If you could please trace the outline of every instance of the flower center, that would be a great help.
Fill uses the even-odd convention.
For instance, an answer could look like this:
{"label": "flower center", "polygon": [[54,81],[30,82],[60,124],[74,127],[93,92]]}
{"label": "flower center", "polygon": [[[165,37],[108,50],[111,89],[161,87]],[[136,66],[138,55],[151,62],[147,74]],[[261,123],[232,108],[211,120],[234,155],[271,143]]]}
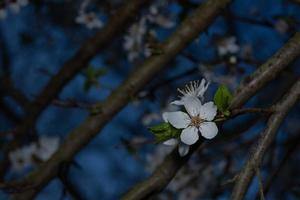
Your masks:
{"label": "flower center", "polygon": [[191,121],[190,125],[193,126],[197,127],[197,129],[204,120],[202,119],[198,116],[193,116],[192,118],[191,116]]}

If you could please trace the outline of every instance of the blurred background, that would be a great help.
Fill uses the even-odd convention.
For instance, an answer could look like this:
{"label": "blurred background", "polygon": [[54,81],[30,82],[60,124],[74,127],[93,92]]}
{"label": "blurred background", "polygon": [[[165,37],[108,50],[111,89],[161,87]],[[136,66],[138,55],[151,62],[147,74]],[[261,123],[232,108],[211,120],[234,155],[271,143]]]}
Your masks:
{"label": "blurred background", "polygon": [[[101,29],[120,6],[128,1],[120,0],[64,0],[51,1],[1,0],[0,5],[0,92],[0,131],[1,165],[1,181],[18,179],[36,167],[43,159],[48,159],[68,133],[88,116],[90,106],[105,99],[127,76],[129,72],[138,68],[144,59],[159,52],[159,42],[164,41],[178,26],[187,15],[203,1],[199,0],[156,0],[143,8],[129,27],[121,36],[116,37],[109,47],[93,58],[89,65],[68,83],[58,97],[50,104],[37,121],[35,134],[30,133],[8,153],[6,144],[14,138],[13,131],[15,127],[26,114],[24,110],[24,99],[31,101],[42,91],[45,85],[60,68],[64,62],[72,56],[85,40]],[[206,102],[211,100],[218,86],[224,84],[233,92],[243,78],[250,74],[277,51],[300,27],[300,2],[285,0],[235,0],[198,38],[173,59],[167,70],[162,72],[135,97],[104,129],[97,137],[76,155],[67,173],[68,180],[83,199],[94,200],[116,200],[133,185],[147,177],[172,148],[152,142],[154,137],[146,128],[161,122],[161,112],[177,109],[168,104],[178,96],[177,89],[183,86],[190,81],[205,78],[211,82],[205,97]],[[201,153],[196,153],[158,198],[165,199],[193,200],[202,199],[228,199],[231,193],[231,180],[240,169],[248,155],[250,147],[256,142],[260,132],[266,124],[267,116],[258,114],[247,114],[226,122],[215,139],[209,142]],[[299,199],[300,193],[299,149],[300,139],[300,107],[299,102],[289,114],[280,129],[276,139],[267,153],[261,169],[264,185],[267,189],[266,199]],[[300,73],[299,60],[291,65],[247,103],[246,107],[263,107],[272,105],[289,89]],[[73,199],[61,180],[57,178],[50,182],[35,199],[41,200]],[[46,151],[38,154],[36,160],[19,160],[33,144],[45,145]],[[258,193],[258,182],[255,177],[245,199],[254,199]],[[9,191],[1,190],[0,199],[8,199]]]}

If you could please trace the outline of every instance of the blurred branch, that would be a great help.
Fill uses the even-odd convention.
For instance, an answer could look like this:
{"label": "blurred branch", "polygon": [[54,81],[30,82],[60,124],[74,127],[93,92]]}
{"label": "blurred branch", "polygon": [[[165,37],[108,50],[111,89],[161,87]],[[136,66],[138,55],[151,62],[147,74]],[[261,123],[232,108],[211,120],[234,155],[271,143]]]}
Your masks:
{"label": "blurred branch", "polygon": [[[143,64],[137,67],[119,87],[104,101],[96,106],[97,110],[97,114],[89,116],[81,125],[72,131],[58,150],[48,161],[44,163],[36,170],[18,182],[30,182],[35,185],[39,185],[35,189],[31,189],[23,193],[15,194],[11,199],[20,199],[24,200],[33,198],[37,192],[41,189],[51,180],[56,177],[59,169],[60,163],[68,161],[72,159],[74,155],[78,152],[93,139],[106,124],[125,106],[126,106],[133,96],[139,91],[159,73],[162,69],[166,68],[168,63],[183,49],[195,39],[203,31],[212,23],[215,18],[230,2],[230,0],[210,0],[199,7],[187,18],[182,23],[177,29],[161,46],[162,54],[150,56]],[[171,156],[170,161],[175,160]],[[173,156],[177,157],[179,155],[176,154]],[[120,18],[120,14],[116,17]]]}
{"label": "blurred branch", "polygon": [[239,175],[233,190],[231,198],[232,200],[236,200],[243,199],[246,192],[252,179],[256,169],[260,166],[264,155],[267,149],[276,136],[276,133],[280,125],[288,112],[292,107],[296,103],[300,96],[300,77],[298,80],[285,96],[278,103],[274,105],[274,109],[277,111],[273,114],[272,114],[268,121],[267,126],[261,135],[262,135],[257,144],[253,149],[252,153],[243,168]]}
{"label": "blurred branch", "polygon": [[268,82],[274,79],[277,75],[297,58],[300,54],[300,32],[298,32],[280,49],[266,62],[257,70],[251,75],[243,80],[243,81],[237,90],[236,93],[240,98],[233,99],[231,109],[238,108],[244,103],[246,99],[248,99],[252,96]]}
{"label": "blurred branch", "polygon": [[298,132],[298,135],[290,139],[292,139],[290,142],[292,143],[286,148],[288,148],[284,156],[278,165],[275,169],[276,170],[272,171],[269,177],[266,182],[265,186],[264,187],[264,192],[266,196],[271,186],[275,181],[275,180],[278,176],[281,170],[286,164],[287,162],[290,158],[295,152],[299,146],[300,144],[300,135]]}
{"label": "blurred branch", "polygon": [[270,114],[274,112],[275,111],[271,108],[239,108],[241,109],[236,109],[232,110],[230,117],[235,117],[239,115],[251,113],[255,113]]}
{"label": "blurred branch", "polygon": [[13,83],[9,78],[10,77],[3,77],[1,80],[1,89],[3,92],[11,97],[19,104],[24,108],[27,108],[29,106],[30,102],[24,94],[16,88],[15,87]]}
{"label": "blurred branch", "polygon": [[141,7],[145,5],[150,0],[132,0],[125,3],[123,7],[116,11],[117,14],[112,16],[111,20],[98,32],[91,38],[86,41],[75,54],[74,56],[64,63],[60,70],[49,82],[44,89],[30,105],[27,109],[29,114],[24,118],[22,123],[18,126],[17,131],[18,134],[21,134],[34,126],[35,121],[41,113],[51,102],[59,93],[66,84],[79,72],[84,68],[87,67],[91,59],[95,56],[101,51],[105,50],[108,45],[119,35],[123,33],[127,26],[136,16]]}
{"label": "blurred branch", "polygon": [[69,99],[65,100],[56,99],[52,101],[52,104],[59,107],[72,108],[78,108],[82,109],[89,110],[92,108],[92,104],[85,103],[81,102],[79,102],[73,99]]}
{"label": "blurred branch", "polygon": [[[272,57],[264,64],[251,75],[251,81],[242,83],[242,87],[239,87],[240,92],[236,92],[230,105],[231,108],[238,108],[245,103],[261,88],[278,75],[280,71],[284,69],[288,64],[287,60],[291,62],[300,52],[300,33],[298,33]],[[146,198],[150,196],[155,193],[162,191],[172,179],[183,165],[189,160],[189,158],[197,148],[199,146],[204,142],[200,141],[195,144],[187,156],[181,158],[178,154],[178,150],[174,149],[157,168],[150,177],[132,187],[122,198],[124,200],[137,200]],[[243,92],[244,91],[249,91],[250,94]],[[299,51],[297,53],[293,52],[297,50]]]}

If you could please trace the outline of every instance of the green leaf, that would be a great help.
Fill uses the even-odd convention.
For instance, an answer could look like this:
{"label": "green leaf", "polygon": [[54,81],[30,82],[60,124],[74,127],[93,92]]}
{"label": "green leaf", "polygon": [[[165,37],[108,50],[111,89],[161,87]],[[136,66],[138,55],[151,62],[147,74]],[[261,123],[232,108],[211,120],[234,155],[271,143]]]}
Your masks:
{"label": "green leaf", "polygon": [[181,130],[175,128],[169,123],[161,123],[163,124],[156,125],[148,128],[148,130],[154,134],[156,138],[155,139],[157,143],[159,143],[163,142],[172,138],[178,138],[180,135]]}
{"label": "green leaf", "polygon": [[214,102],[217,106],[218,110],[224,114],[225,115],[230,115],[230,112],[228,110],[229,105],[232,99],[232,96],[229,90],[226,86],[222,85],[220,85],[214,96]]}
{"label": "green leaf", "polygon": [[83,86],[85,91],[87,91],[93,86],[99,87],[99,85],[98,78],[106,74],[107,72],[108,71],[104,68],[101,68],[97,69],[91,65],[85,70],[84,74],[86,78],[85,81],[84,86]]}

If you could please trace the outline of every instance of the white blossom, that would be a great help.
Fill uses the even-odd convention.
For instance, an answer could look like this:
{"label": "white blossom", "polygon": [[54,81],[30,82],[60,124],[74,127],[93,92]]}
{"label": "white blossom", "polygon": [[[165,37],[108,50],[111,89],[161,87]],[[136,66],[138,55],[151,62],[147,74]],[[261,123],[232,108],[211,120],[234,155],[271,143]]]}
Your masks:
{"label": "white blossom", "polygon": [[2,20],[6,18],[7,14],[5,7],[4,8],[0,8],[0,20]]}
{"label": "white blossom", "polygon": [[154,4],[150,6],[148,15],[146,16],[150,23],[156,24],[164,28],[170,28],[174,26],[175,24],[173,20],[170,17],[160,14],[159,10],[159,6],[155,4]]}
{"label": "white blossom", "polygon": [[286,21],[282,19],[278,19],[275,23],[274,26],[275,30],[281,34],[283,34],[287,32],[289,28],[289,25]]}
{"label": "white blossom", "polygon": [[123,47],[127,52],[127,56],[129,61],[133,61],[139,57],[141,52],[148,52],[146,51],[145,50],[144,41],[144,37],[147,31],[146,24],[146,18],[141,18],[138,22],[131,25],[129,29],[127,34],[124,36],[124,40]]}
{"label": "white blossom", "polygon": [[20,172],[25,169],[29,167],[33,166],[33,161],[32,157],[34,150],[35,152],[37,148],[36,144],[32,143],[32,144],[27,145],[13,151],[9,153],[9,158],[11,165],[12,170],[16,172]]}
{"label": "white blossom", "polygon": [[25,6],[28,5],[28,0],[10,0],[9,2],[9,6],[11,10],[15,13],[19,13],[22,6],[23,7]]}
{"label": "white blossom", "polygon": [[180,100],[178,100],[171,102],[171,104],[178,105],[184,105],[184,103],[185,99],[192,96],[192,97],[196,97],[201,99],[202,101],[204,97],[204,94],[206,91],[209,85],[209,81],[208,83],[205,79],[202,79],[201,82],[197,81],[193,81],[186,85],[185,86],[183,89],[178,89],[178,90],[183,96],[180,97]]}
{"label": "white blossom", "polygon": [[221,57],[222,56],[229,54],[234,54],[238,53],[238,52],[240,49],[239,45],[236,44],[236,38],[232,36],[233,37],[224,38],[218,42],[218,47],[217,45],[218,53]]}
{"label": "white blossom", "polygon": [[199,65],[199,70],[201,74],[202,75],[208,80],[212,82],[217,83],[219,84],[228,86],[233,89],[237,87],[238,83],[237,76],[236,76],[233,74],[220,75],[216,75],[216,74],[208,68],[210,67],[202,64]]}
{"label": "white blossom", "polygon": [[85,25],[88,29],[97,29],[102,27],[103,26],[103,22],[99,19],[97,17],[95,13],[94,12],[84,13],[86,12],[82,12],[75,18],[76,23]]}
{"label": "white blossom", "polygon": [[57,137],[53,137],[41,136],[38,141],[36,146],[37,146],[36,150],[33,153],[37,158],[43,161],[45,161],[47,160],[55,153],[59,146],[59,138]]}
{"label": "white blossom", "polygon": [[199,138],[199,131],[203,137],[207,139],[212,139],[217,135],[218,131],[216,124],[212,121],[216,115],[217,111],[217,107],[215,106],[213,102],[208,102],[202,105],[200,100],[197,97],[191,96],[185,98],[184,102],[184,106],[187,112],[187,113],[181,111],[171,112],[167,112],[163,114],[164,119],[165,119],[173,126],[178,129],[183,129],[180,135],[180,140],[187,145],[191,145],[197,142]]}

